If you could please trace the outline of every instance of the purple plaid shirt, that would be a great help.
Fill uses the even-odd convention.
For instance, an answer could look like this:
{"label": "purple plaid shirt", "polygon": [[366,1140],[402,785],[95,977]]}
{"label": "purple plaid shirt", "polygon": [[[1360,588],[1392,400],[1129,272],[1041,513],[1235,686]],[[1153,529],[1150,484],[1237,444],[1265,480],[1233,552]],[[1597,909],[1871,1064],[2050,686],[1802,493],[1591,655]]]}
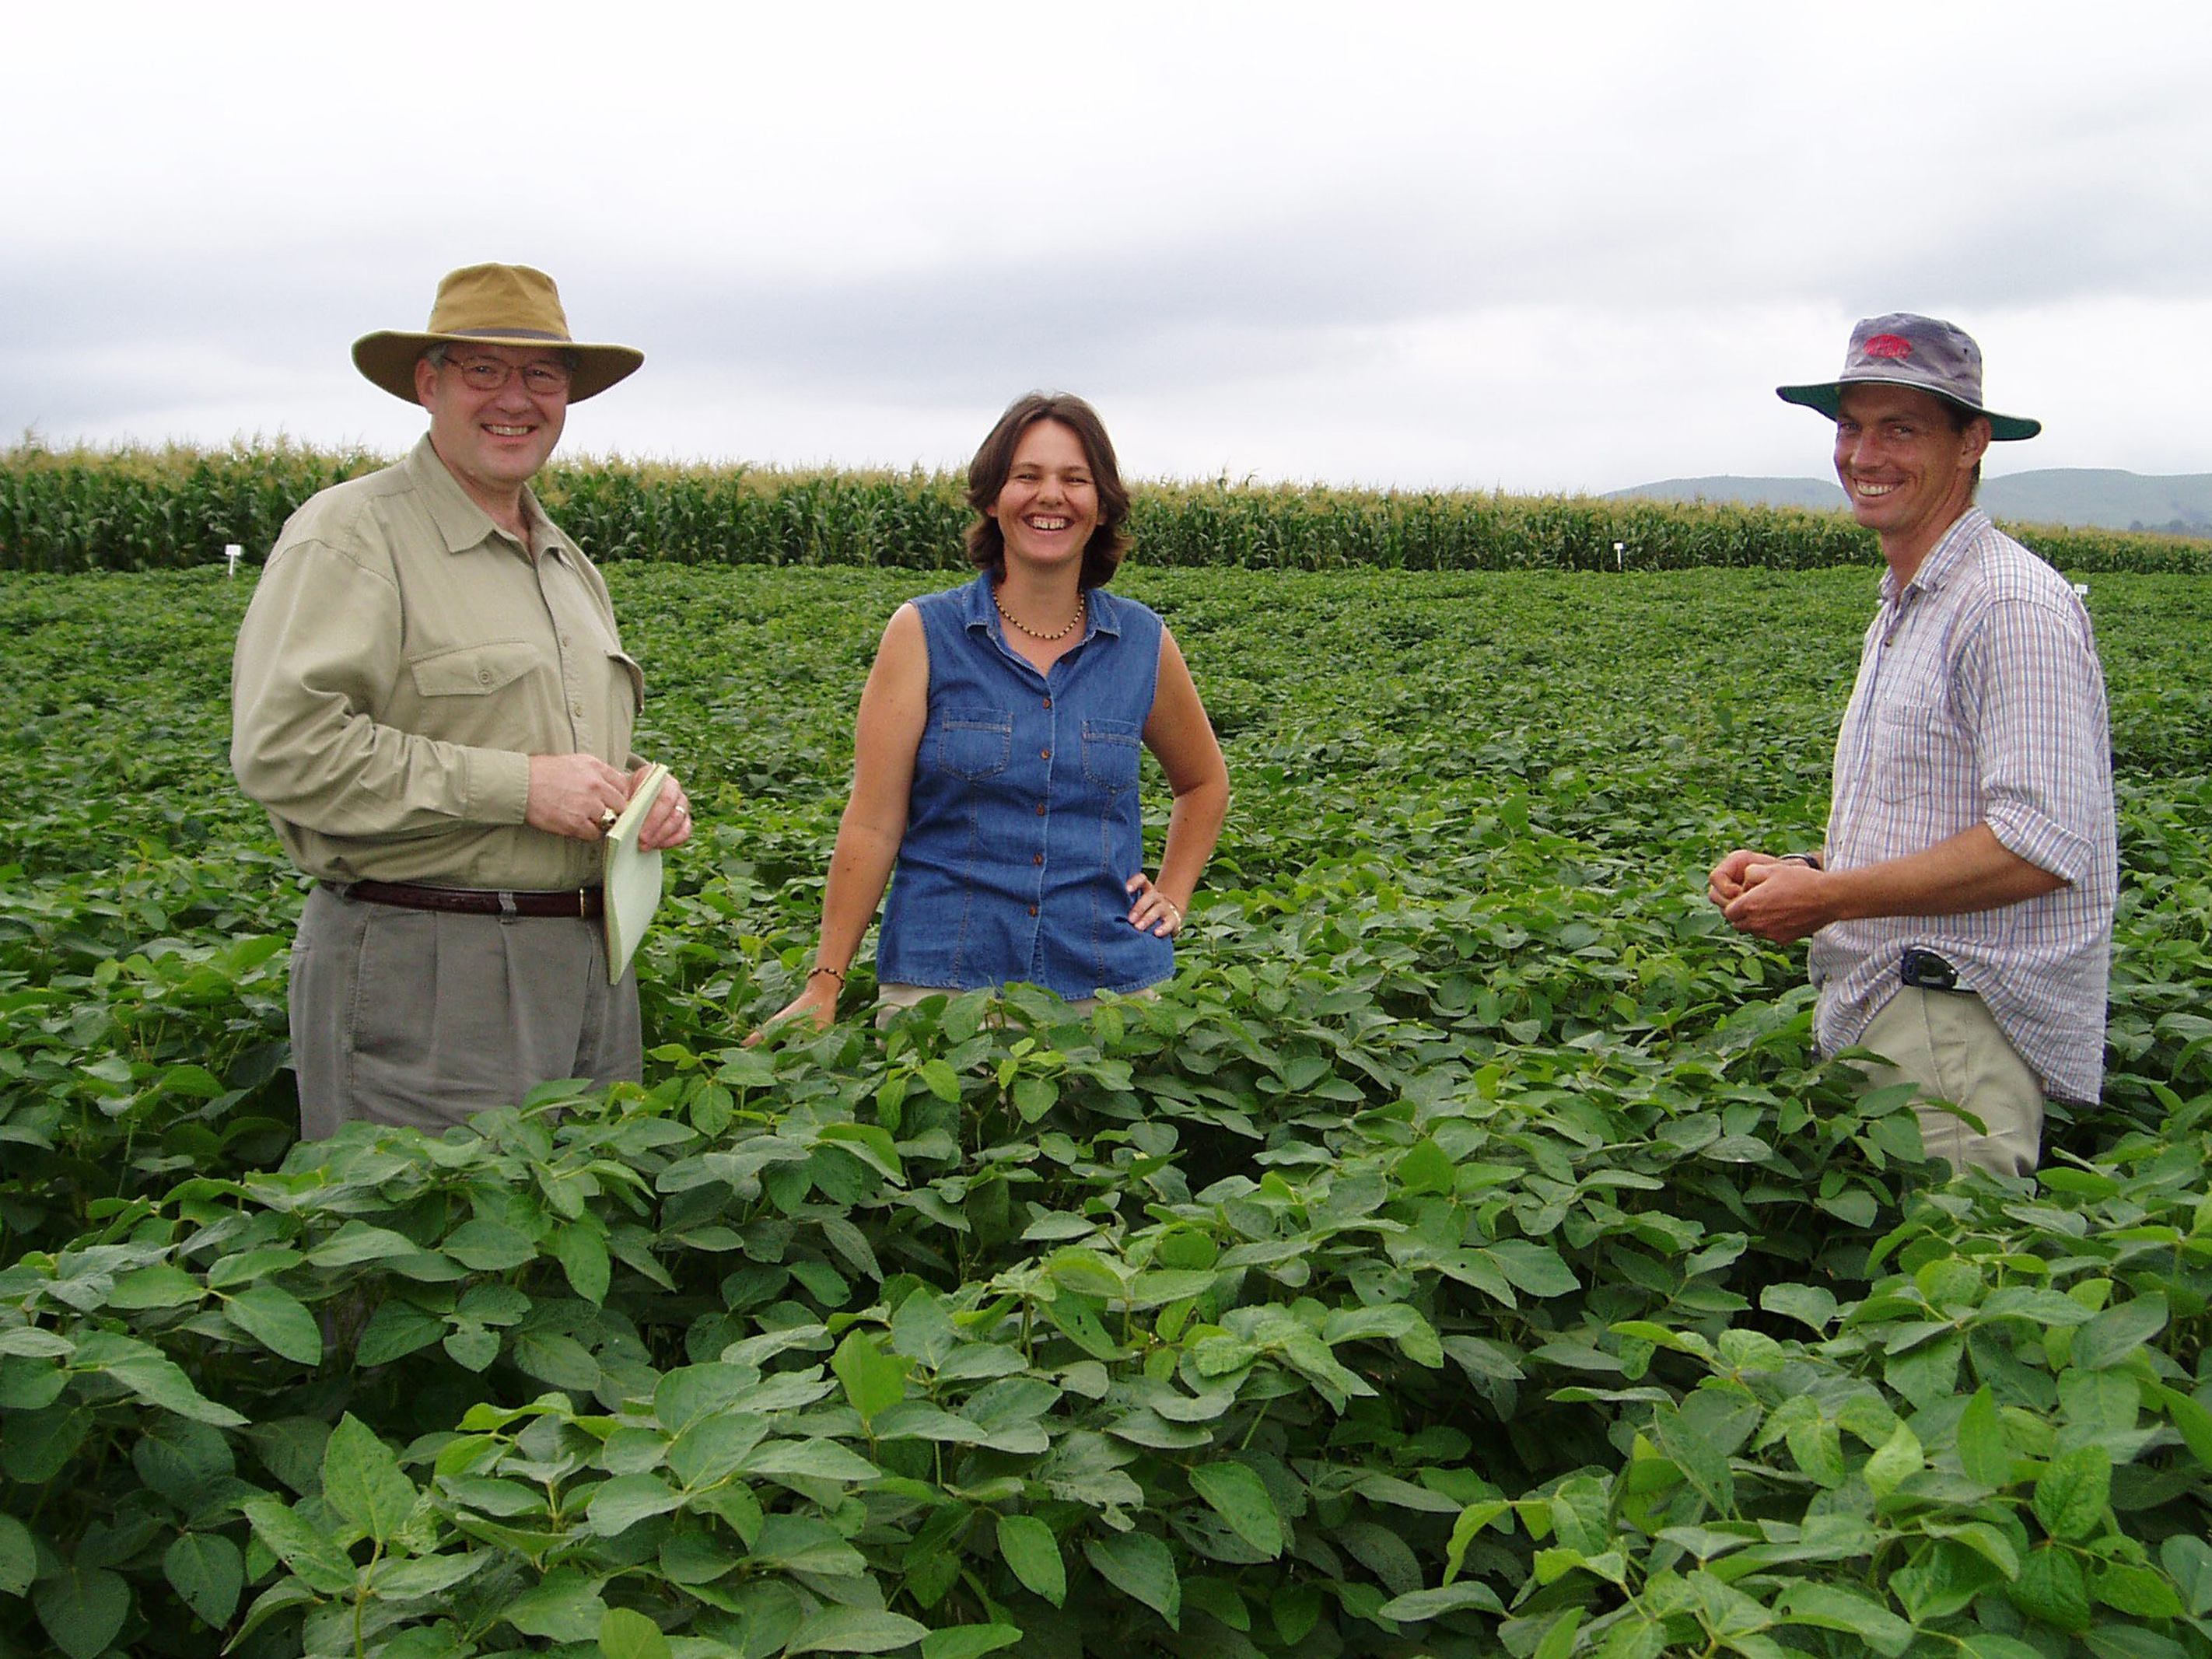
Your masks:
{"label": "purple plaid shirt", "polygon": [[1837,744],[1825,863],[1841,871],[1916,853],[1985,822],[2006,848],[2069,883],[2054,891],[1999,908],[1953,915],[1887,917],[1832,922],[1813,938],[1808,966],[1818,995],[1814,1035],[1825,1053],[1851,1045],[1899,987],[1899,957],[1907,945],[1933,950],[1949,960],[2053,1097],[2094,1101],[2100,1092],[2118,861],[2106,699],[2090,619],[2066,580],[1996,527],[1977,507],[1954,526],[1901,592],[1887,572]]}

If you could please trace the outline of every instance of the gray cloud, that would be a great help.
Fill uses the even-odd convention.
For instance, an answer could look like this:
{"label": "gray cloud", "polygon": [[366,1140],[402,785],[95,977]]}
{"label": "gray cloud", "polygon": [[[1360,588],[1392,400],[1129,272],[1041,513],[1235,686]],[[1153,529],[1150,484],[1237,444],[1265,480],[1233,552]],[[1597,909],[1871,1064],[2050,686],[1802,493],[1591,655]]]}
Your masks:
{"label": "gray cloud", "polygon": [[[221,441],[256,431],[397,447],[421,418],[353,376],[345,347],[361,331],[420,321],[438,271],[477,257],[524,258],[556,271],[579,331],[644,346],[649,375],[572,422],[572,441],[638,452],[890,462],[964,455],[979,417],[1030,385],[1071,385],[1140,415],[1160,470],[1547,487],[1703,471],[1818,469],[1765,388],[1832,359],[1850,317],[1901,305],[1945,311],[2008,348],[1991,378],[2034,394],[2076,465],[2185,465],[2174,390],[2212,373],[2212,187],[2202,166],[2212,122],[2194,82],[2212,32],[2201,9],[2166,0],[2095,29],[2053,0],[1966,0],[1920,20],[1903,64],[1845,20],[1727,0],[1694,12],[1599,2],[1540,15],[1408,1],[1368,17],[1287,3],[1257,32],[1246,9],[1133,5],[1112,31],[979,4],[954,27],[901,10],[711,16],[680,34],[649,14],[624,19],[551,7],[603,55],[595,97],[495,132],[403,46],[277,10],[216,52],[190,23],[151,7],[128,29],[41,13],[24,25],[40,62],[97,64],[111,95],[87,124],[63,72],[26,84],[4,122],[36,153],[0,264],[0,432]],[[573,71],[574,57],[456,16],[447,55],[483,54],[512,76]],[[245,106],[209,88],[289,86],[313,74],[315,110]],[[1929,64],[1955,71],[1931,97]]]}

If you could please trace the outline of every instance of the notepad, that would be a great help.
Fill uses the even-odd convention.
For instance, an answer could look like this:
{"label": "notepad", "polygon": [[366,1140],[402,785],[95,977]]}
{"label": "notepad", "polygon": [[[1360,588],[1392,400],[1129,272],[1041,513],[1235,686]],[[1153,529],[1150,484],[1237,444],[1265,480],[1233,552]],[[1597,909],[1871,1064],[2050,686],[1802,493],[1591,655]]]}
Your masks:
{"label": "notepad", "polygon": [[641,849],[636,842],[654,801],[671,775],[665,765],[651,765],[603,842],[604,927],[611,983],[618,982],[625,974],[659,902],[663,883],[661,851]]}

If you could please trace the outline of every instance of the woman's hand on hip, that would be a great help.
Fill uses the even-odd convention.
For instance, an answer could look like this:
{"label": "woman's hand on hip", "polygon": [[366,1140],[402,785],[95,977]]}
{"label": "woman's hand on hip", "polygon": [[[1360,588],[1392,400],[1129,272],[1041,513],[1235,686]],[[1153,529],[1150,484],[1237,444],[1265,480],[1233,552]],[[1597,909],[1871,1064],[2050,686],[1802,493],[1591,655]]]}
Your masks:
{"label": "woman's hand on hip", "polygon": [[1184,921],[1184,907],[1169,897],[1147,875],[1141,872],[1129,878],[1125,886],[1133,901],[1127,918],[1133,926],[1162,939],[1171,938],[1180,931]]}

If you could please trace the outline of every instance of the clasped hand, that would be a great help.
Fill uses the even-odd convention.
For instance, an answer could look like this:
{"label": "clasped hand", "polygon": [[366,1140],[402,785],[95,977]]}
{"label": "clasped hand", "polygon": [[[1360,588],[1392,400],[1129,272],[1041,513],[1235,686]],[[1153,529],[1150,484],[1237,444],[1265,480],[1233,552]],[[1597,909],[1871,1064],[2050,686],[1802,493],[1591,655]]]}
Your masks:
{"label": "clasped hand", "polygon": [[[585,754],[531,756],[526,823],[535,828],[579,840],[600,840],[611,814],[619,814],[647,769],[642,767],[629,775],[594,756]],[[643,851],[678,847],[690,838],[693,826],[687,796],[672,775],[661,788],[641,831],[638,845]]]}
{"label": "clasped hand", "polygon": [[1724,919],[1738,931],[1785,945],[1814,933],[1831,920],[1824,902],[1824,874],[1798,860],[1785,860],[1756,850],[1738,848],[1727,854],[1709,873],[1708,896],[1722,909]]}

